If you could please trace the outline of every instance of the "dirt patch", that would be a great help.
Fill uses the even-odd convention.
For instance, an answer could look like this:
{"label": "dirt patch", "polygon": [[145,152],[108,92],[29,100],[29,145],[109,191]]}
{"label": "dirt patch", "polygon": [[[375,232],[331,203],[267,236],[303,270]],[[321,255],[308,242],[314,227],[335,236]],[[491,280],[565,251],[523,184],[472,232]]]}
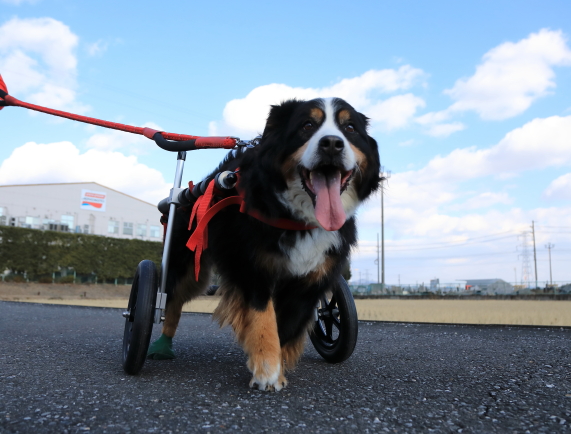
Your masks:
{"label": "dirt patch", "polygon": [[[475,324],[535,325],[542,326],[571,326],[571,301],[513,300],[425,300],[384,299],[367,300],[355,300],[360,320],[379,321]],[[0,300],[56,304],[126,308],[130,291],[130,285],[83,285],[61,284],[17,283],[1,282],[0,287]],[[218,304],[221,297],[212,297],[202,296],[185,305],[183,311],[190,312],[212,313]]]}
{"label": "dirt patch", "polygon": [[[82,306],[105,307],[126,309],[132,285],[116,285],[108,284],[86,285],[62,284],[18,283],[0,282],[0,300],[26,302]],[[189,312],[212,313],[218,304],[220,297],[204,296],[196,299],[184,306],[183,311]]]}
{"label": "dirt patch", "polygon": [[131,287],[130,285],[114,285],[108,284],[86,285],[62,284],[19,283],[0,282],[0,300],[11,301],[31,301],[49,299],[58,300],[71,300],[90,299],[94,300],[107,299],[128,299]]}

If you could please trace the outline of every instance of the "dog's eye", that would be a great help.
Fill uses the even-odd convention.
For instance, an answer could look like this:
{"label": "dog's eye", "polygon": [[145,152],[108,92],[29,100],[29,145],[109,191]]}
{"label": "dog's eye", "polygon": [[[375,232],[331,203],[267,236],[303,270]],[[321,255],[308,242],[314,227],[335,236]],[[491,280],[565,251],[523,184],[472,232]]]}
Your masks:
{"label": "dog's eye", "polygon": [[303,125],[303,130],[307,130],[306,131],[313,129],[314,126],[312,122],[309,121],[307,122]]}
{"label": "dog's eye", "polygon": [[352,124],[348,124],[345,128],[345,130],[349,133],[354,133],[355,131],[355,129],[353,125]]}

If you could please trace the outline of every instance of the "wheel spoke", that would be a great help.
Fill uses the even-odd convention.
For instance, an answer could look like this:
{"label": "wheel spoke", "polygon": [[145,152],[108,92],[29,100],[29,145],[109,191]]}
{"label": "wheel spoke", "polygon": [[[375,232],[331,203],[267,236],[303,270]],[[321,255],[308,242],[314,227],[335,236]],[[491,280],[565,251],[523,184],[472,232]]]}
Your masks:
{"label": "wheel spoke", "polygon": [[340,332],[340,322],[338,318],[334,316],[332,316],[332,325],[334,325]]}
{"label": "wheel spoke", "polygon": [[326,331],[326,339],[330,342],[334,341],[333,340],[332,338],[333,334],[332,325],[333,327],[333,322],[331,318],[330,317],[324,320]]}
{"label": "wheel spoke", "polygon": [[328,307],[331,310],[335,307],[337,303],[336,299],[335,294],[333,294],[329,302]]}

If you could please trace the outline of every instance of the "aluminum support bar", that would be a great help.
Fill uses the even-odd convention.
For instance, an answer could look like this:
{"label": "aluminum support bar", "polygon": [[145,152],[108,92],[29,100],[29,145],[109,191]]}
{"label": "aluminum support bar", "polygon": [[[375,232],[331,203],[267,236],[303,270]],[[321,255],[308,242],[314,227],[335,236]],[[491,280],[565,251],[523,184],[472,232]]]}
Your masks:
{"label": "aluminum support bar", "polygon": [[[184,164],[186,153],[180,152],[178,156],[174,182],[169,199],[169,211],[166,235],[165,236],[161,269],[161,279],[160,286],[158,291],[157,298],[161,300],[160,306],[166,306],[166,286],[170,253],[170,249],[176,209],[177,198],[174,194],[181,186]],[[159,324],[164,316],[164,307],[156,307],[154,322]]]}

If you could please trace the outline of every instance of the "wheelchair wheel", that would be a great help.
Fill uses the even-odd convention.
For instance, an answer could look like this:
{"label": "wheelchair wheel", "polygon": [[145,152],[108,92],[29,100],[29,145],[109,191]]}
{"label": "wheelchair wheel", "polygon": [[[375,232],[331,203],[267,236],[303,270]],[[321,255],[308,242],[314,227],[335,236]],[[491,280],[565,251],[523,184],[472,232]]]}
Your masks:
{"label": "wheelchair wheel", "polygon": [[317,312],[317,319],[312,330],[310,332],[310,338],[317,352],[329,363],[338,363],[343,361],[350,357],[354,350],[357,341],[358,331],[358,317],[354,301],[348,285],[343,277],[339,276],[337,283],[332,290],[329,296],[326,294],[322,296],[316,308]]}
{"label": "wheelchair wheel", "polygon": [[125,324],[123,340],[123,365],[124,371],[128,374],[134,375],[138,374],[144,364],[151,337],[154,318],[156,298],[158,287],[157,271],[154,262],[148,260],[144,260],[139,263],[134,277],[129,300],[128,309],[124,314],[126,319]]}

